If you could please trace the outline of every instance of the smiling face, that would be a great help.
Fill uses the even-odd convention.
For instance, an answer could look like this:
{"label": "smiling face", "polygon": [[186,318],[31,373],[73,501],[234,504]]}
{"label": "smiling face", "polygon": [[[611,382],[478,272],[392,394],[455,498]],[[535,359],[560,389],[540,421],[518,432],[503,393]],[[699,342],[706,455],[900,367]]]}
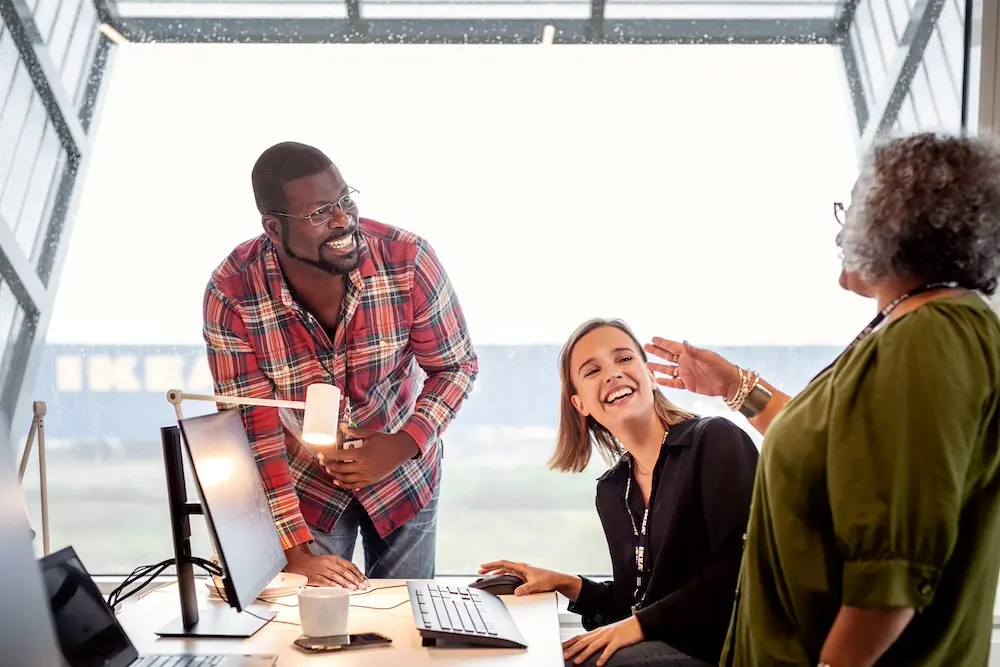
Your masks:
{"label": "smiling face", "polygon": [[[350,189],[334,165],[323,172],[284,183],[284,192],[287,203],[287,216],[277,215],[265,216],[265,227],[268,235],[286,258],[336,275],[349,273],[359,265],[360,257],[357,244],[358,210],[350,195]],[[313,224],[313,220],[326,220],[320,224]]]}
{"label": "smiling face", "polygon": [[653,378],[635,341],[625,332],[615,326],[601,326],[581,337],[574,347],[570,357],[570,377],[573,389],[571,399],[574,406],[582,415],[591,417],[614,434],[625,423],[638,419],[648,419],[653,412],[654,394]]}

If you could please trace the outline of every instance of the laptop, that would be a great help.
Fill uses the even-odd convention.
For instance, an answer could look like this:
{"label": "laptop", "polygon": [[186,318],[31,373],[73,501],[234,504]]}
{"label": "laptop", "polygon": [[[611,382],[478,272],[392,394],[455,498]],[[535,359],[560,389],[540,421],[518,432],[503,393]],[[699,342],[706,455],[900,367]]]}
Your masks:
{"label": "laptop", "polygon": [[174,655],[140,656],[72,547],[67,547],[40,560],[42,575],[56,632],[64,657],[70,667],[274,667],[278,658],[273,655]]}

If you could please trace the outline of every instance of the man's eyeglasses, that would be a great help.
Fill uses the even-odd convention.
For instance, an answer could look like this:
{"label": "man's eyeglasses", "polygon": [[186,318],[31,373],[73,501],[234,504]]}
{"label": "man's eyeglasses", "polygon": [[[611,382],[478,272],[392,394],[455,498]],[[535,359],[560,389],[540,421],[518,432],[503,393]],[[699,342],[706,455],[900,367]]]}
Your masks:
{"label": "man's eyeglasses", "polygon": [[839,202],[835,202],[833,205],[834,211],[834,216],[838,223],[842,226],[844,226],[846,222],[846,209],[843,203]]}
{"label": "man's eyeglasses", "polygon": [[265,211],[265,214],[281,216],[292,219],[299,219],[308,220],[312,226],[316,226],[327,224],[333,217],[337,208],[344,212],[355,208],[356,204],[352,195],[360,194],[356,188],[349,187],[349,191],[345,194],[335,203],[325,204],[309,214],[305,216],[300,216],[274,211]]}

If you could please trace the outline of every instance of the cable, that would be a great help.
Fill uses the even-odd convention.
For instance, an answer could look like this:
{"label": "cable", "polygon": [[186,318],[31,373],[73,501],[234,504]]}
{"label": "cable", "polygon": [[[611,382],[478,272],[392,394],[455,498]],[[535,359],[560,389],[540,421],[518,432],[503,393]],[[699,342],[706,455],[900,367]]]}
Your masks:
{"label": "cable", "polygon": [[359,605],[350,605],[351,607],[358,608],[373,610],[385,611],[394,609],[400,606],[409,602],[409,598],[396,604],[389,606],[381,606]]}
{"label": "cable", "polygon": [[[288,625],[297,626],[301,623],[279,620],[273,616],[269,618],[262,617],[254,613],[248,609],[243,609],[242,612],[250,615],[260,620],[266,621],[264,625],[274,622]],[[226,599],[221,592],[215,579],[213,577],[213,586],[220,598],[224,600]],[[291,606],[290,604],[285,606]]]}
{"label": "cable", "polygon": [[[370,605],[350,604],[351,607],[380,611],[386,611],[394,609],[407,603],[409,598],[390,606],[378,606]],[[267,623],[272,622],[296,626],[300,626],[300,622],[296,622],[279,620],[273,617],[269,619],[259,616],[248,610],[244,609],[243,611]],[[378,587],[373,587],[367,590],[355,593],[354,596],[358,596],[368,594],[376,591],[406,587],[406,584],[395,584],[391,585]],[[297,608],[298,604],[291,604],[274,601],[258,597],[256,599],[262,602],[288,608]],[[223,599],[225,599],[215,584],[217,594]]]}
{"label": "cable", "polygon": [[407,584],[395,584],[391,585],[376,587],[372,587],[364,591],[361,591],[353,594],[353,596],[357,596],[366,595],[377,591],[398,588],[407,587]]}
{"label": "cable", "polygon": [[[146,588],[169,567],[176,564],[176,560],[171,558],[152,565],[139,566],[115,589],[108,595],[108,604],[113,608],[120,603]],[[204,559],[196,557],[191,557],[190,562],[214,576],[222,576],[223,572],[221,568],[213,563]],[[144,578],[146,579],[127,593],[123,593],[129,586]]]}
{"label": "cable", "polygon": [[[155,564],[136,567],[124,581],[109,594],[108,603],[112,608],[132,596],[147,588],[166,569],[176,564],[176,559],[171,558]],[[224,593],[220,590],[215,578],[225,576],[222,568],[210,561],[197,557],[190,557],[190,563],[205,571],[212,576],[213,586],[220,599],[226,600]],[[384,611],[395,609],[410,601],[407,599],[390,606],[350,604],[350,606],[369,610]],[[244,612],[267,623],[274,622],[298,627],[301,623],[262,617],[244,608]],[[353,596],[360,596],[383,590],[405,587],[406,583],[378,587],[373,587],[364,591],[355,592]],[[271,601],[257,596],[258,601],[285,607],[296,607],[299,605]],[[124,591],[141,579],[146,579],[124,594]]]}

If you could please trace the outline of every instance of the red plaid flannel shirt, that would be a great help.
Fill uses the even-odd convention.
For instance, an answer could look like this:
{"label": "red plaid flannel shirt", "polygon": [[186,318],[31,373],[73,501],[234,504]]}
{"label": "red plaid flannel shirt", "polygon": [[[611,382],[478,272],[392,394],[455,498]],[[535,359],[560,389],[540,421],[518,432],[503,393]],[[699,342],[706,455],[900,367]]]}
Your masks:
{"label": "red plaid flannel shirt", "polygon": [[271,243],[264,235],[239,245],[212,274],[204,298],[204,336],[217,394],[304,401],[307,386],[314,383],[333,383],[350,396],[354,418],[360,426],[386,432],[405,431],[414,439],[421,453],[381,482],[355,492],[338,488],[295,434],[301,434],[302,411],[250,406],[239,407],[284,549],[312,540],[309,525],[329,533],[354,494],[365,509],[383,538],[426,506],[439,480],[439,437],[471,390],[479,367],[459,303],[445,272],[429,244],[414,234],[363,218],[360,223],[360,267],[349,274],[340,316],[347,326],[338,326],[332,342],[320,323],[293,300]]}

